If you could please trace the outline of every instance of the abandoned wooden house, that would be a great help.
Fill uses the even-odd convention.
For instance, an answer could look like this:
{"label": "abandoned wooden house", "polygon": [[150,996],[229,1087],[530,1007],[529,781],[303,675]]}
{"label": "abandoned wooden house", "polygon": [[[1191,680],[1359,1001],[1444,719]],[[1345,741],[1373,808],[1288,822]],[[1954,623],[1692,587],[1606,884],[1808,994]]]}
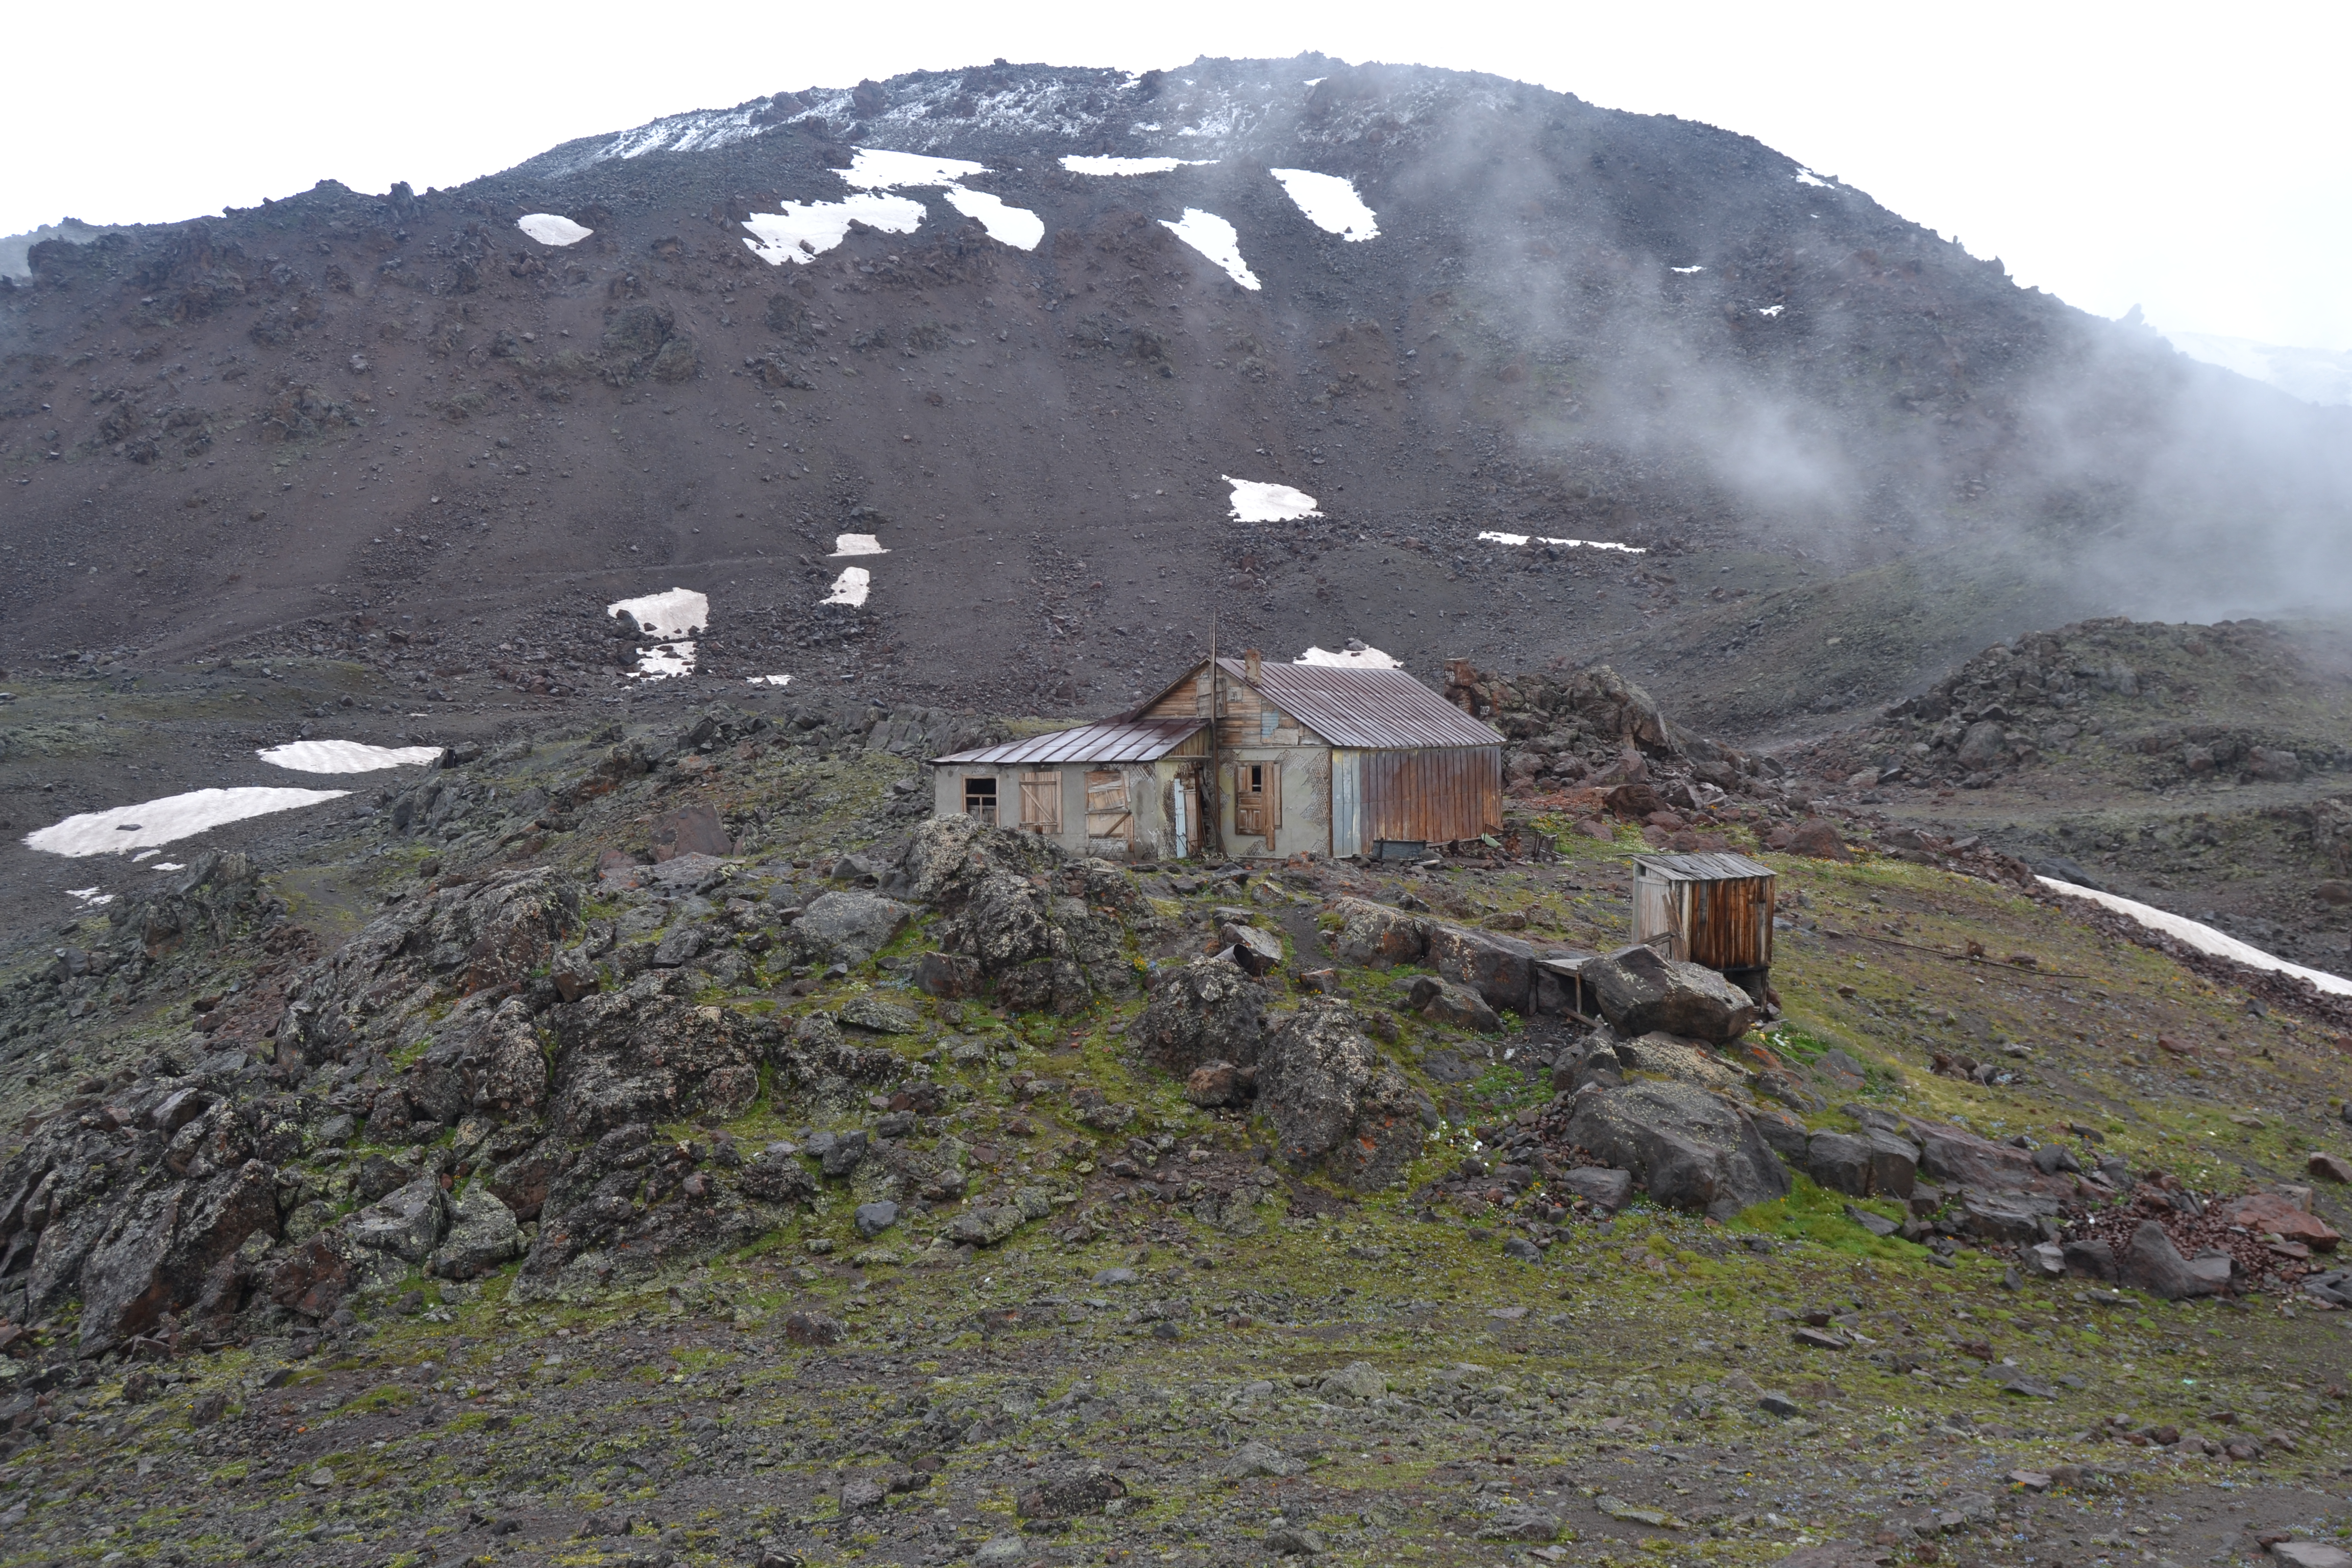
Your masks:
{"label": "abandoned wooden house", "polygon": [[1400,669],[1265,663],[1255,653],[1202,662],[1126,717],[934,759],[935,810],[1045,834],[1075,851],[1113,858],[1180,858],[1208,852],[1241,857],[1421,855],[1431,846],[1473,839],[1501,827],[1502,736]]}

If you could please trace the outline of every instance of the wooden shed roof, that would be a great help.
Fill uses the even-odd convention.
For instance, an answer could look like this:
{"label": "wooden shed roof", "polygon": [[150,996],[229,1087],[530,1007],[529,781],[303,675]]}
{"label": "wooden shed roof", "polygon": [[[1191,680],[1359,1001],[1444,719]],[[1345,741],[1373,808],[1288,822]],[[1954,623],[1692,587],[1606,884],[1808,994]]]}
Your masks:
{"label": "wooden shed roof", "polygon": [[1770,878],[1777,874],[1771,868],[1731,851],[1665,855],[1643,855],[1633,857],[1636,865],[1669,880],[1706,881]]}
{"label": "wooden shed roof", "polygon": [[931,759],[936,763],[1008,764],[1031,763],[1047,765],[1094,763],[1142,763],[1160,759],[1207,727],[1203,719],[1118,719],[1042,734],[1010,742]]}
{"label": "wooden shed roof", "polygon": [[1250,682],[1244,660],[1219,659],[1220,667],[1231,677],[1254,686],[1267,699],[1335,746],[1370,749],[1451,748],[1500,746],[1502,735],[1459,709],[1402,669],[1330,667],[1261,662],[1255,681]]}

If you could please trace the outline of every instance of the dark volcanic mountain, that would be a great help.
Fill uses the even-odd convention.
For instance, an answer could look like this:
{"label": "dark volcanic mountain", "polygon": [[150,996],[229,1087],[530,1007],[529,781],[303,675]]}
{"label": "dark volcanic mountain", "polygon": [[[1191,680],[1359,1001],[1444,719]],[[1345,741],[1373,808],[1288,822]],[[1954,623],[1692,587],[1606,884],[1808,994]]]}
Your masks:
{"label": "dark volcanic mountain", "polygon": [[[461,189],[372,197],[331,184],[258,210],[32,250],[33,273],[0,296],[0,458],[7,476],[5,647],[16,658],[117,644],[176,657],[276,627],[323,649],[359,618],[408,615],[456,643],[526,640],[574,686],[614,679],[604,604],[678,585],[710,595],[704,675],[791,674],[963,702],[1097,711],[1118,706],[1221,630],[1283,655],[1360,636],[1427,673],[1447,654],[1506,668],[1608,655],[1711,725],[1739,730],[1912,687],[1989,635],[2084,611],[2200,613],[2322,602],[2340,586],[2352,421],[2179,357],[2151,334],[2090,318],[1749,139],[1688,121],[1618,113],[1500,79],[1304,58],[1146,74],[1000,65],[791,94],[571,144]],[[1305,490],[1322,515],[1276,523],[1235,521],[1225,477]],[[878,536],[864,605],[824,605],[838,532]],[[1348,180],[1378,225],[1308,216],[1296,169]],[[1234,236],[1231,272],[1171,227],[1196,210],[1190,232]],[[1187,160],[1155,173],[1092,173],[1071,158]],[[518,227],[554,214],[593,233],[555,246]],[[914,173],[889,151],[983,166]],[[1643,554],[1540,543],[1547,537],[1633,545]]]}

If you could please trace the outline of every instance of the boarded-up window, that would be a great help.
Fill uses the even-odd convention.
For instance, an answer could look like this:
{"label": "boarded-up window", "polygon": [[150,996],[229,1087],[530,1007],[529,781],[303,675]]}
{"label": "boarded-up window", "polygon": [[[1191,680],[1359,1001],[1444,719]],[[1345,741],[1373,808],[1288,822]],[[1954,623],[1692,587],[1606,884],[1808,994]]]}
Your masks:
{"label": "boarded-up window", "polygon": [[1111,771],[1090,771],[1086,774],[1087,800],[1087,837],[1091,841],[1108,841],[1121,846],[1132,845],[1133,823],[1126,781],[1120,773]]}
{"label": "boarded-up window", "polygon": [[966,777],[963,782],[964,812],[982,822],[992,826],[998,822],[997,780],[992,777]]}
{"label": "boarded-up window", "polygon": [[1020,828],[1057,837],[1062,830],[1062,781],[1059,773],[1024,773],[1019,780],[1020,798]]}
{"label": "boarded-up window", "polygon": [[1281,826],[1280,768],[1276,763],[1241,763],[1234,769],[1234,829],[1237,836],[1264,837],[1271,843],[1275,831]]}

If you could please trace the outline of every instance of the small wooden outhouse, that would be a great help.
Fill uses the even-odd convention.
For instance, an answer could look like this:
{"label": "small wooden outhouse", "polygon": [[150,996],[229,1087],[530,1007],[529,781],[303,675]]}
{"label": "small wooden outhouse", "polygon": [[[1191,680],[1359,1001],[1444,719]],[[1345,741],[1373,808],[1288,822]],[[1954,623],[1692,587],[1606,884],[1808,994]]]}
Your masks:
{"label": "small wooden outhouse", "polygon": [[1638,944],[1662,941],[1668,956],[1717,970],[1762,1002],[1771,960],[1777,875],[1769,868],[1733,852],[1636,856],[1633,860],[1633,939]]}

